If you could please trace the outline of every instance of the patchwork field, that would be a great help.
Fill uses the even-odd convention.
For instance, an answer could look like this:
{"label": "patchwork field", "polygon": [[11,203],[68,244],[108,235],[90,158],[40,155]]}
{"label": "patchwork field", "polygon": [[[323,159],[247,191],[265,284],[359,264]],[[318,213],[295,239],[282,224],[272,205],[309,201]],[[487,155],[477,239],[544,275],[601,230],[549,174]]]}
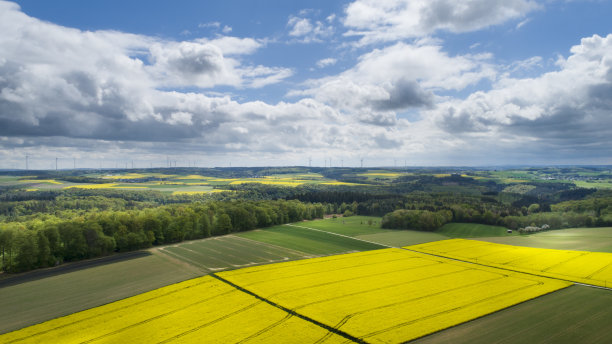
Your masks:
{"label": "patchwork field", "polygon": [[255,297],[239,290],[210,276],[206,276],[166,287],[123,300],[0,336],[0,343],[50,343],[54,342],[71,343],[198,343],[204,341],[208,343],[259,342],[293,343],[297,334],[301,340],[309,342],[339,343],[345,339],[309,322],[294,316]]}
{"label": "patchwork field", "polygon": [[259,266],[224,272],[176,284],[0,336],[0,343],[46,343],[56,341],[64,343],[128,342],[133,343],[202,342],[282,342],[327,343],[352,341],[363,342],[404,342],[569,286],[565,282],[469,264],[393,248]]}
{"label": "patchwork field", "polygon": [[151,249],[134,258],[123,259],[121,255],[111,262],[106,258],[82,262],[87,267],[79,267],[81,263],[26,274],[8,279],[0,280],[0,303],[2,307],[0,314],[0,333],[3,333],[135,295],[144,292],[223,269],[234,269],[243,266],[306,258],[315,256],[382,248],[383,247],[329,234],[287,227],[273,228],[188,242]]}
{"label": "patchwork field", "polygon": [[491,243],[482,241],[459,239],[451,239],[423,244],[406,247],[411,250],[451,258],[522,272],[605,287],[612,286],[612,253],[546,249],[515,246]]}
{"label": "patchwork field", "polygon": [[367,342],[404,342],[481,316],[553,291],[569,286],[569,283],[444,259],[393,248],[254,267],[218,273],[219,276],[257,295],[291,310]]}
{"label": "patchwork field", "polygon": [[354,186],[365,184],[342,182],[324,177],[317,173],[297,173],[291,174],[269,175],[251,178],[221,178],[199,175],[187,175],[152,173],[121,173],[109,174],[94,173],[84,175],[87,177],[103,179],[106,183],[75,183],[53,179],[38,179],[34,176],[30,178],[11,176],[1,176],[0,185],[20,185],[31,191],[54,189],[78,188],[83,189],[114,189],[137,190],[151,190],[178,195],[200,194],[214,192],[227,191],[226,186],[257,183],[267,185],[286,187],[294,187],[306,184],[337,185]]}
{"label": "patchwork field", "polygon": [[[377,229],[380,218],[355,216],[297,223],[155,248],[140,256],[47,275],[0,283],[0,334],[44,322],[0,337],[0,342],[30,343],[48,342],[49,338],[62,338],[61,342],[139,342],[192,342],[207,338],[206,342],[297,342],[291,334],[299,333],[300,342],[402,342],[419,338],[417,342],[458,342],[458,338],[470,343],[521,342],[527,337],[534,342],[549,340],[575,342],[574,338],[591,338],[590,342],[607,342],[612,336],[603,330],[612,319],[612,295],[609,291],[576,286],[552,293],[572,284],[558,279],[607,286],[612,279],[612,254],[539,249],[496,244],[483,241],[452,239],[437,233]],[[528,236],[503,236],[479,240],[518,240],[541,236],[576,238],[589,237],[590,242],[605,241],[612,236],[612,228],[550,231]],[[159,287],[187,280],[163,289],[180,298],[174,302],[154,299]],[[211,273],[204,284],[210,293],[195,287],[189,279]],[[484,231],[491,233],[490,225],[479,228],[452,229],[466,236]],[[382,245],[397,246],[402,243],[417,244],[404,249],[386,248]],[[478,265],[446,259],[440,256],[471,261]],[[142,339],[132,340],[136,333],[146,333]],[[138,293],[152,291],[148,300]],[[226,326],[240,329],[232,332]],[[433,256],[408,250],[438,255]]]}

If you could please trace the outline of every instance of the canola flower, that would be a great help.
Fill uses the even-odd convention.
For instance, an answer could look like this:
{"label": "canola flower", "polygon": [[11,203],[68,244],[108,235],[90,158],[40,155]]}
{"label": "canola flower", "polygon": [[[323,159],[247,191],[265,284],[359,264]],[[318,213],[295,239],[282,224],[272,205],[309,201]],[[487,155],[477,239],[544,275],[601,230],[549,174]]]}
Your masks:
{"label": "canola flower", "polygon": [[393,248],[260,266],[218,273],[222,277],[256,294],[305,316],[369,342],[405,342],[425,335],[490,313],[533,298],[572,285],[566,282],[455,261],[400,249]]}
{"label": "canola flower", "polygon": [[411,250],[443,256],[511,270],[588,284],[606,287],[612,286],[612,253],[607,253],[522,247],[473,240],[459,239],[446,240],[416,245],[407,247]]}
{"label": "canola flower", "polygon": [[[115,302],[29,327],[0,336],[0,343],[124,343],[227,343],[240,342],[279,343],[334,343],[347,342],[347,338],[334,334],[321,325],[329,326],[364,341],[374,343],[397,343],[411,340],[571,285],[567,282],[442,258],[402,249],[391,248],[265,265],[218,273],[219,279],[209,276],[193,279]],[[462,251],[461,243],[450,241],[448,251]],[[306,321],[295,314],[311,319]],[[471,242],[473,248],[479,243]]]}
{"label": "canola flower", "polygon": [[337,335],[332,335],[326,330],[314,324],[294,316],[212,277],[206,276],[159,289],[122,300],[29,327],[0,336],[0,342],[8,344],[13,343],[156,343],[164,342],[179,343],[232,343],[236,342],[257,343],[293,343],[297,341],[314,343],[320,340],[325,343],[339,343],[347,340]]}
{"label": "canola flower", "polygon": [[63,183],[53,179],[22,179],[18,181],[24,183],[43,183],[59,185],[63,184]]}

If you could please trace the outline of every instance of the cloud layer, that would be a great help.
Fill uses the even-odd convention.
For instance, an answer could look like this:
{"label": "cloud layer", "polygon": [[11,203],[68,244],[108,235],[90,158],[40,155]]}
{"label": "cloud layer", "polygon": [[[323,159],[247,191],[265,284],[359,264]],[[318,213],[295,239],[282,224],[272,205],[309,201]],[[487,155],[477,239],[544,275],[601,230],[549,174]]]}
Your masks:
{"label": "cloud layer", "polygon": [[[444,42],[431,36],[440,31],[455,33],[474,31],[519,19],[543,7],[529,0],[499,1],[380,1],[358,0],[346,5],[344,14],[316,21],[308,10],[289,17],[286,27],[286,45],[316,44],[342,36],[354,37],[350,44],[336,48],[353,51],[358,57],[347,64],[343,54],[315,59],[310,66],[317,66],[319,71],[337,70],[332,74],[306,80],[287,82],[297,75],[293,67],[252,63],[252,57],[274,43],[267,39],[225,36],[179,41],[113,31],[85,31],[63,27],[28,16],[14,3],[0,1],[0,106],[0,157],[6,161],[19,161],[25,153],[43,156],[116,157],[158,161],[169,155],[221,165],[220,161],[235,160],[234,165],[305,164],[308,157],[342,159],[354,165],[364,156],[373,164],[387,164],[395,159],[406,160],[411,164],[572,163],[609,163],[612,132],[612,35],[587,37],[557,60],[554,70],[524,79],[516,75],[543,62],[538,56],[500,66],[491,53],[454,54],[445,49]],[[282,88],[287,97],[275,104],[240,95],[272,86]]]}

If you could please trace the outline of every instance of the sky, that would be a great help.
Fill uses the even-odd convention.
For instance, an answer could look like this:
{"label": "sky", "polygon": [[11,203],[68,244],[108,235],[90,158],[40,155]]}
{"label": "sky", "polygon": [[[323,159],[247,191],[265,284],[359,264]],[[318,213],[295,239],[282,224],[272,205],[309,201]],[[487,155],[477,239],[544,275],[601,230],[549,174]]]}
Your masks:
{"label": "sky", "polygon": [[13,2],[0,0],[0,169],[26,169],[42,169],[67,168],[165,167],[169,165],[207,167],[248,166],[361,166],[409,166],[612,165],[612,3],[608,0],[371,0],[337,1],[235,0],[213,1],[26,0]]}

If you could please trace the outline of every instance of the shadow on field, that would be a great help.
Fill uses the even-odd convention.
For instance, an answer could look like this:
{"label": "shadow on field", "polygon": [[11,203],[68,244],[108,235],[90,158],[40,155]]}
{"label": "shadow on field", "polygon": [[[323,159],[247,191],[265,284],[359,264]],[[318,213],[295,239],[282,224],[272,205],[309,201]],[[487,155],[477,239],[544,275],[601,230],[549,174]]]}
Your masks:
{"label": "shadow on field", "polygon": [[84,260],[85,261],[71,262],[54,267],[35,270],[18,274],[4,274],[0,275],[0,288],[7,287],[55,276],[86,269],[115,263],[143,257],[150,256],[152,252],[146,251],[133,251],[135,252],[130,252],[115,254],[106,257]]}

